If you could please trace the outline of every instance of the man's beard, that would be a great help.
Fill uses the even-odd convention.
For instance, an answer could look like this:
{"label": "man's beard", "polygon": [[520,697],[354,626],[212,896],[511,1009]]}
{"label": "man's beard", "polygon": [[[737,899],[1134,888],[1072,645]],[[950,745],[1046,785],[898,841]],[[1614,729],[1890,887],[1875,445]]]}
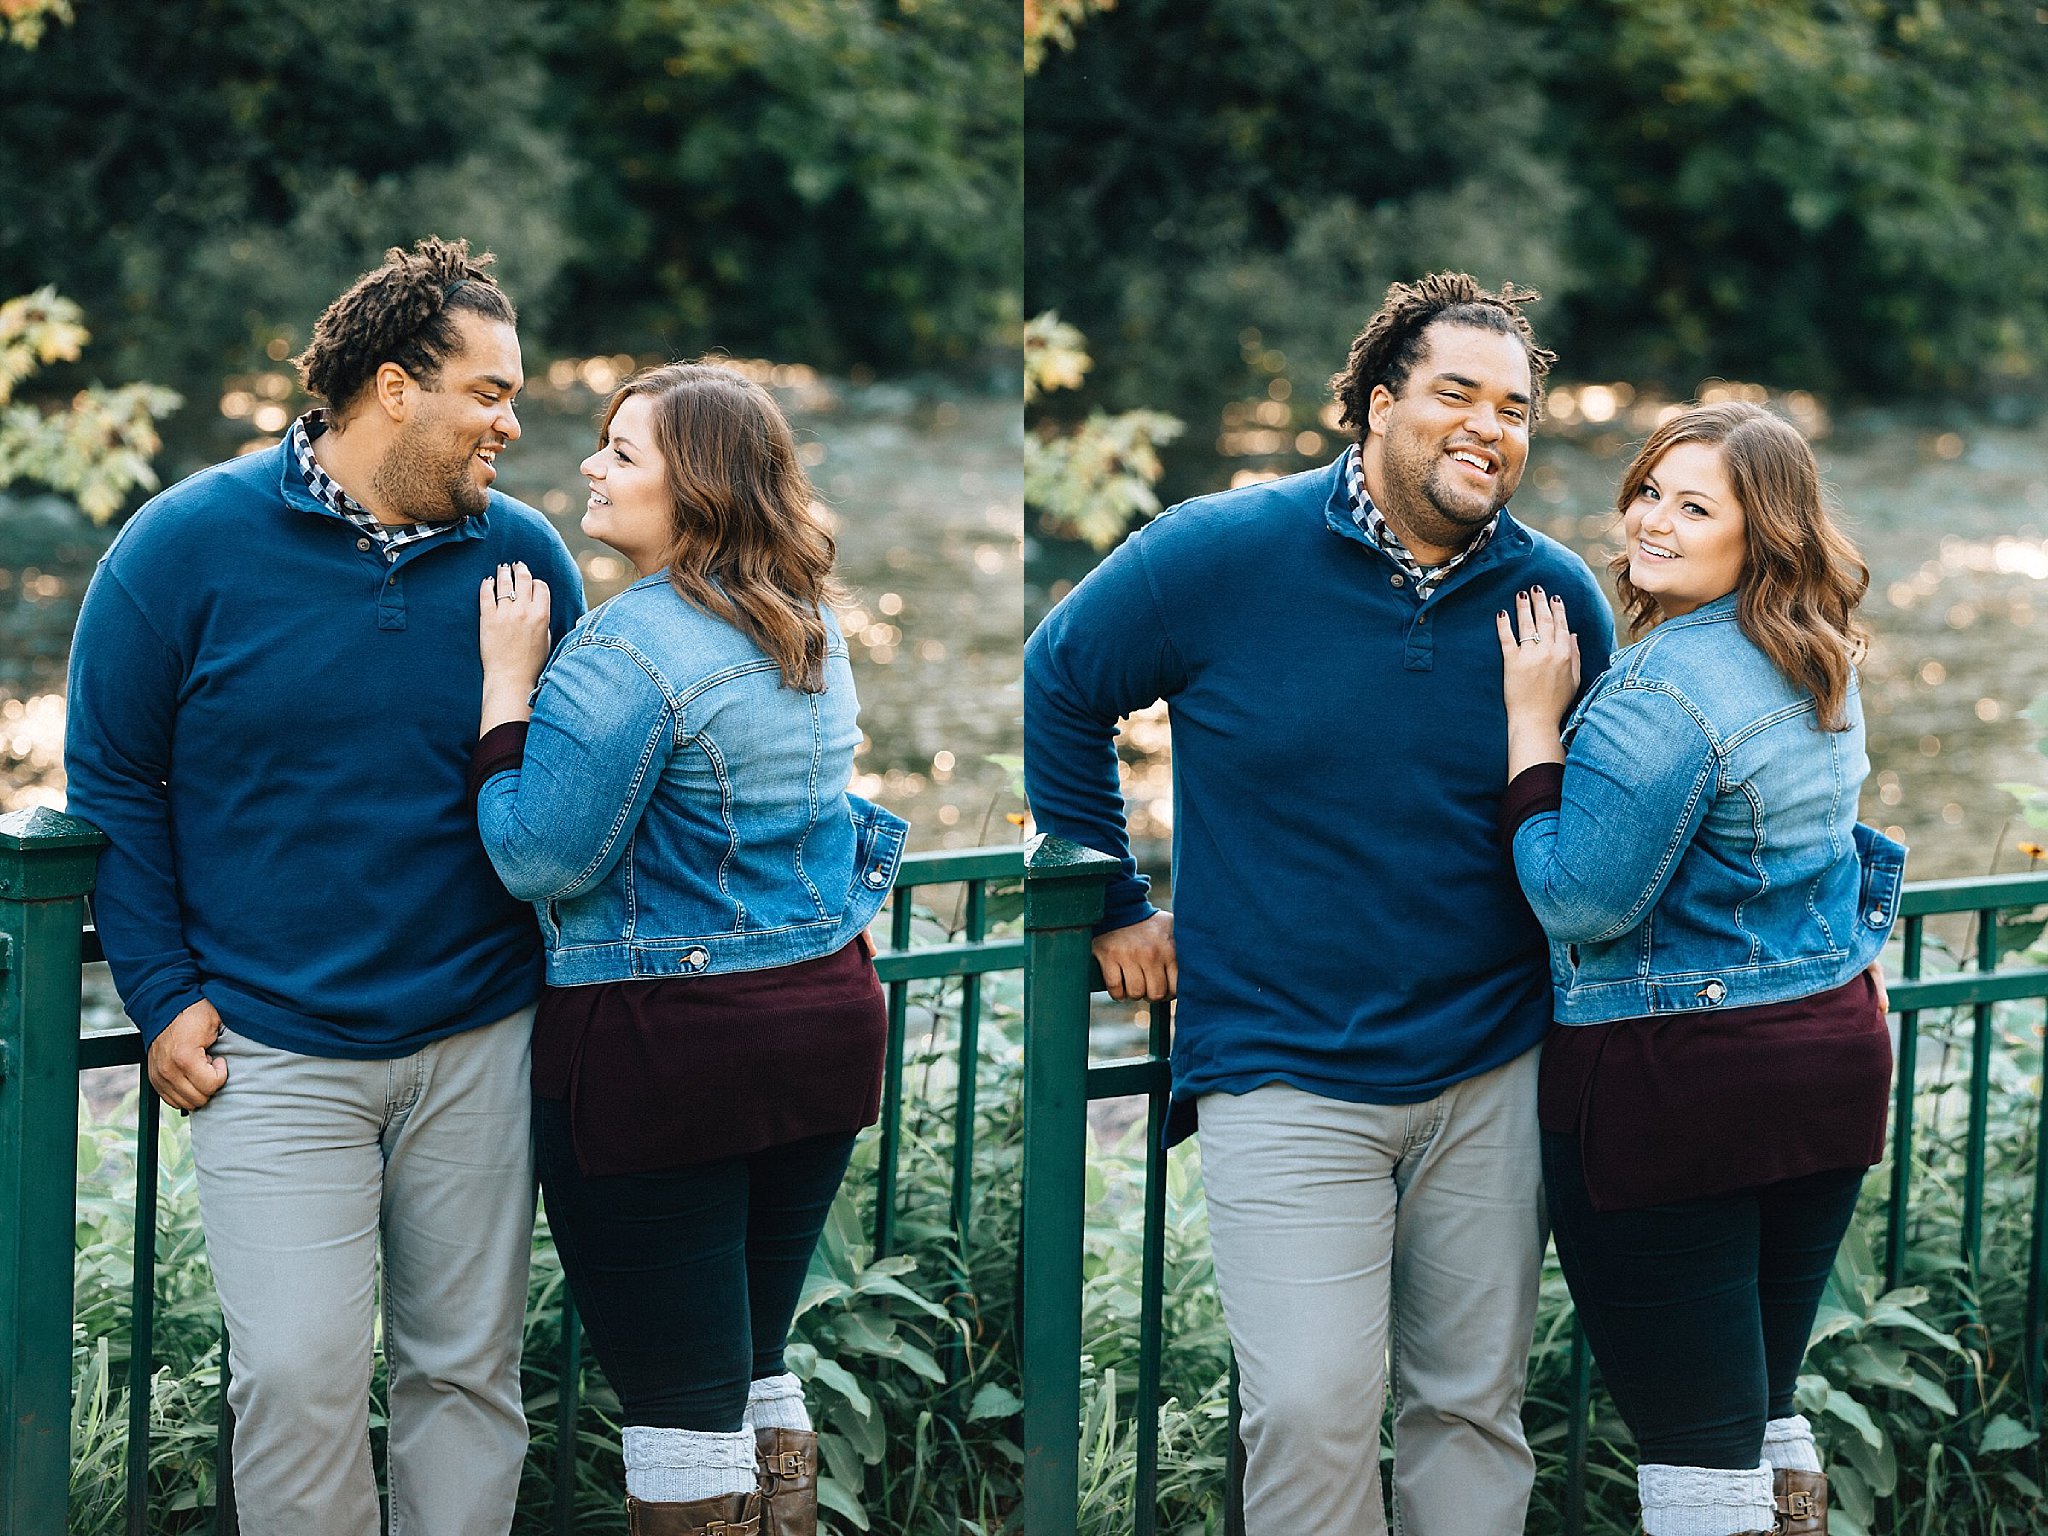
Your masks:
{"label": "man's beard", "polygon": [[457,450],[428,440],[425,428],[414,426],[401,433],[375,471],[372,485],[383,506],[393,513],[417,522],[445,522],[483,513],[488,508],[488,491],[471,477],[469,466],[475,446]]}
{"label": "man's beard", "polygon": [[1382,451],[1386,485],[1395,518],[1412,525],[1414,532],[1433,546],[1452,549],[1461,548],[1508,502],[1513,489],[1504,473],[1496,476],[1497,494],[1487,503],[1456,491],[1449,482],[1450,466],[1439,445],[1411,454],[1410,443],[1389,437]]}

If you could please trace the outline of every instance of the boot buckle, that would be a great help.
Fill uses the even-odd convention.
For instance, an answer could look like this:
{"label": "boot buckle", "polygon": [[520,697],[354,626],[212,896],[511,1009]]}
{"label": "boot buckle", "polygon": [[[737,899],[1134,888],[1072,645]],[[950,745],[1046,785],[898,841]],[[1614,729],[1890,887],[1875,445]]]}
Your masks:
{"label": "boot buckle", "polygon": [[1812,1519],[1819,1513],[1816,1497],[1812,1491],[1804,1489],[1787,1493],[1781,1513],[1792,1519]]}
{"label": "boot buckle", "polygon": [[800,1451],[784,1451],[762,1457],[764,1470],[771,1476],[793,1480],[803,1478],[808,1472],[805,1455]]}

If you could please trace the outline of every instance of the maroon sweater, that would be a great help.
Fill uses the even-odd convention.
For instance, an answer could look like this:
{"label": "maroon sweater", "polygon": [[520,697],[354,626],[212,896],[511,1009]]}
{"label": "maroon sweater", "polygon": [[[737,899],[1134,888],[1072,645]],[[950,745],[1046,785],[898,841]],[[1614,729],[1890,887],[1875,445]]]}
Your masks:
{"label": "maroon sweater", "polygon": [[[544,990],[537,1010],[532,1047],[532,1088],[537,1097],[568,1101],[578,1167],[588,1176],[648,1172],[730,1157],[814,1136],[851,1133],[876,1122],[881,1096],[888,1013],[865,934],[831,955],[778,968],[689,977],[643,978]],[[494,773],[519,764],[527,728],[517,723],[497,726],[479,742],[470,767],[472,793]]]}
{"label": "maroon sweater", "polygon": [[[1702,1199],[1832,1169],[1871,1166],[1883,1157],[1892,1061],[1890,1037],[1871,976],[1864,972],[1829,992],[1773,1004],[1629,1018],[1599,1025],[1556,1027],[1544,1043],[1540,1069],[1539,1120],[1543,1131],[1577,1137],[1589,1195],[1596,1210],[1617,1210]],[[1543,763],[1518,774],[1503,801],[1502,830],[1508,844],[1523,820],[1560,805],[1562,767]]]}

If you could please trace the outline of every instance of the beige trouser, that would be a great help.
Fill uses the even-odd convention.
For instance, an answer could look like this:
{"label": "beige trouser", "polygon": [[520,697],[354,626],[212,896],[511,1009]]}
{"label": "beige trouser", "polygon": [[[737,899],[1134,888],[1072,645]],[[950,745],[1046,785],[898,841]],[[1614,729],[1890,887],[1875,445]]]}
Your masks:
{"label": "beige trouser", "polygon": [[1379,1473],[1382,1412],[1390,1354],[1396,1399],[1392,1530],[1405,1536],[1520,1536],[1534,1473],[1520,1415],[1546,1233],[1536,1125],[1535,1050],[1419,1105],[1351,1104],[1272,1084],[1242,1095],[1209,1094],[1199,1101],[1201,1157],[1217,1281],[1242,1380],[1246,1536],[1381,1536],[1388,1529]]}
{"label": "beige trouser", "polygon": [[389,1375],[388,1493],[391,1536],[504,1536],[510,1525],[527,1438],[518,1377],[534,1204],[528,1071],[532,1008],[394,1060],[350,1061],[296,1055],[226,1031],[213,1049],[230,1073],[224,1087],[190,1119],[203,1227],[231,1344],[235,1490],[242,1530],[250,1536],[374,1536],[380,1520],[367,1423],[381,1238],[384,1349]]}

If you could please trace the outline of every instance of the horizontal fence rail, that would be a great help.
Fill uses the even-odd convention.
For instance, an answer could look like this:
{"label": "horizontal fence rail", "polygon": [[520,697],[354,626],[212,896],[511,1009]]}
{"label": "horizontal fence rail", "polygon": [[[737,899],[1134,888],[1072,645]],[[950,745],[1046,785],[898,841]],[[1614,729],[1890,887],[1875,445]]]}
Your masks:
{"label": "horizontal fence rail", "polygon": [[[1144,1095],[1146,1144],[1132,1536],[1155,1536],[1166,1216],[1164,1125],[1170,1092],[1170,1003],[1152,1005],[1143,1055],[1090,1065],[1087,1058],[1090,992],[1101,983],[1089,952],[1093,925],[1102,916],[1104,887],[1120,866],[1104,856],[1051,837],[1036,840],[1026,861],[1026,1073],[1024,1353],[1028,1468],[1024,1494],[1026,1536],[1074,1536],[1078,1528],[1082,1211],[1088,1102]],[[1973,1011],[1965,1170],[1957,1253],[1972,1274],[1982,1259],[1986,1149],[1995,1005],[2039,999],[2048,1007],[2048,965],[2000,967],[1998,913],[2048,905],[2048,873],[1910,883],[1902,896],[1898,977],[1888,981],[1888,1007],[1899,1023],[1884,1266],[1887,1291],[1906,1283],[1921,1014],[1962,1008]],[[2036,1152],[2021,1363],[2034,1432],[2048,1431],[2048,1160]],[[1575,1322],[1569,1368],[1570,1404],[1564,1444],[1563,1526],[1567,1536],[1584,1531],[1594,1363]],[[1934,977],[1923,976],[1927,918],[1949,915],[1974,917],[1969,969]],[[1242,1462],[1233,1371],[1224,1491],[1226,1534],[1242,1533]],[[2048,1093],[2043,1094],[2035,1135],[2048,1138]]]}
{"label": "horizontal fence rail", "polygon": [[[74,1231],[80,1070],[110,1067],[136,1068],[139,1088],[126,1473],[126,1530],[136,1536],[146,1531],[161,1102],[147,1081],[141,1035],[132,1027],[80,1036],[80,967],[103,959],[96,934],[84,922],[86,897],[103,837],[83,822],[40,809],[0,816],[0,1346],[7,1354],[0,1390],[0,1536],[47,1536],[66,1527],[70,1464]],[[972,1229],[975,1083],[983,1000],[982,977],[1024,968],[1026,940],[990,934],[990,887],[1021,880],[1026,851],[1015,846],[905,855],[890,900],[887,943],[874,958],[888,1001],[887,1061],[873,1232],[876,1258],[896,1249],[906,1041],[914,984],[959,979],[950,1222],[963,1256]],[[553,1493],[555,1530],[572,1531],[582,1347],[575,1309],[564,1301]],[[222,1419],[216,1437],[216,1531],[235,1532],[226,1338],[220,1350]],[[918,939],[917,899],[940,887],[959,887],[952,918]]]}

